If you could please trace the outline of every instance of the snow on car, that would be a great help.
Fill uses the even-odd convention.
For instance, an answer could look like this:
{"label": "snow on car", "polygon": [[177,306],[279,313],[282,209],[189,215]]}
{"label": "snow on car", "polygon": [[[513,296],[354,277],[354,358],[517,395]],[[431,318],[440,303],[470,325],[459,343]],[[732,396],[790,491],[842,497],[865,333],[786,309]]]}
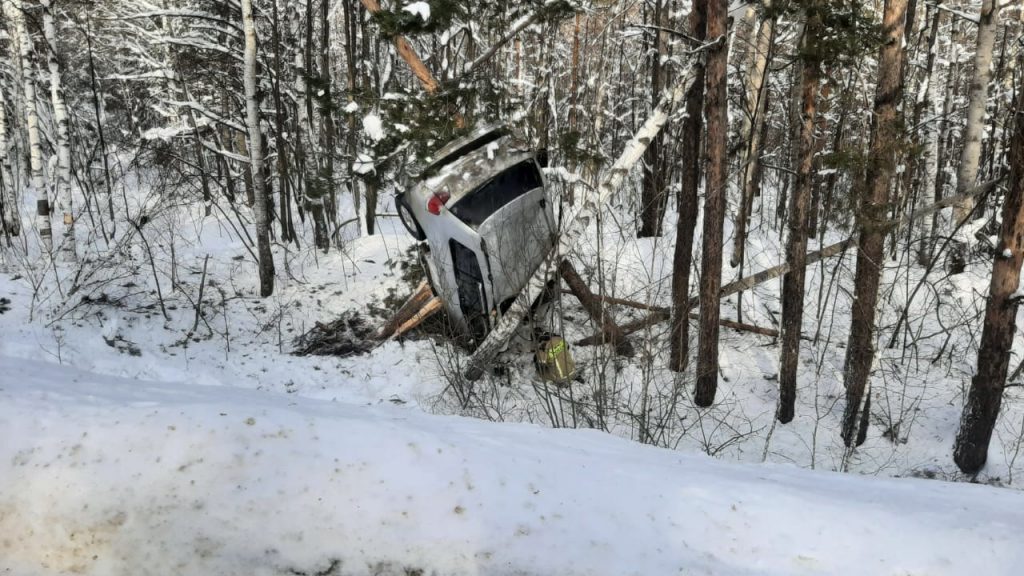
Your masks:
{"label": "snow on car", "polygon": [[552,205],[541,170],[546,163],[546,153],[532,148],[503,127],[486,126],[450,143],[439,150],[434,161],[426,166],[411,189],[395,198],[398,211],[407,230],[421,242],[424,266],[433,291],[441,300],[455,328],[479,344],[554,246],[556,226]]}

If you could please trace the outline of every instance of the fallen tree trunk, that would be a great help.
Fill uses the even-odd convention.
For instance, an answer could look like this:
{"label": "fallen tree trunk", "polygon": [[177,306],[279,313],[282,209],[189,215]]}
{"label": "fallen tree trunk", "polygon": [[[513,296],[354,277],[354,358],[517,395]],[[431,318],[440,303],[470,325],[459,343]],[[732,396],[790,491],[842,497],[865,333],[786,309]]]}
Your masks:
{"label": "fallen tree trunk", "polygon": [[[621,325],[620,329],[625,336],[668,320],[671,316],[671,310],[667,308],[658,308],[651,314],[635,321]],[[757,334],[773,338],[777,338],[779,334],[778,330],[725,319],[719,319],[719,326]],[[603,336],[600,332],[582,339],[573,344],[580,346],[591,346],[603,343]],[[699,314],[691,313],[688,316],[692,319],[699,319]]]}
{"label": "fallen tree trunk", "polygon": [[423,308],[435,298],[427,281],[423,279],[414,292],[400,308],[377,333],[373,338],[383,341],[393,336],[397,336],[400,329],[405,328],[403,332],[407,331],[413,327],[405,327],[408,323],[420,313]]}
{"label": "fallen tree trunk", "polygon": [[[898,227],[967,199],[991,192],[1002,181],[1001,177],[970,189],[967,193],[946,198],[933,204],[915,211],[899,220],[887,222],[886,227]],[[722,286],[719,293],[719,298],[724,298],[784,275],[792,269],[788,262],[776,266]],[[636,321],[622,325],[621,329],[626,335],[669,319],[671,309],[641,305],[647,309],[652,310],[651,314]],[[856,235],[807,254],[805,266],[809,266],[823,259],[838,255],[857,242]],[[639,307],[637,303],[626,300],[605,298],[606,302]],[[688,309],[696,308],[700,302],[697,296],[688,299]],[[576,343],[580,345],[593,345],[595,336],[590,336]]]}
{"label": "fallen tree trunk", "polygon": [[632,356],[634,351],[625,334],[615,322],[611,315],[604,310],[599,296],[594,295],[571,263],[567,260],[562,260],[559,267],[561,275],[569,287],[570,291],[580,302],[591,318],[601,329],[597,336],[600,343],[608,343],[614,346],[619,354],[626,356]]}
{"label": "fallen tree trunk", "polygon": [[399,337],[420,324],[442,308],[442,303],[439,297],[434,296],[423,305],[410,319],[406,321],[394,331],[393,337]]}

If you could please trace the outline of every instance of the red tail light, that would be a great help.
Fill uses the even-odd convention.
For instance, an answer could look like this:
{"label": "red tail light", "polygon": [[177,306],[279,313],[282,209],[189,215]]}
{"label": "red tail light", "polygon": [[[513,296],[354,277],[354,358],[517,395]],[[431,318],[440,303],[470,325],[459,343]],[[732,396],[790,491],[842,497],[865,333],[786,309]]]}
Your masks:
{"label": "red tail light", "polygon": [[428,212],[434,215],[439,215],[443,206],[445,205],[450,198],[450,194],[446,191],[440,191],[431,196],[427,203],[427,208]]}

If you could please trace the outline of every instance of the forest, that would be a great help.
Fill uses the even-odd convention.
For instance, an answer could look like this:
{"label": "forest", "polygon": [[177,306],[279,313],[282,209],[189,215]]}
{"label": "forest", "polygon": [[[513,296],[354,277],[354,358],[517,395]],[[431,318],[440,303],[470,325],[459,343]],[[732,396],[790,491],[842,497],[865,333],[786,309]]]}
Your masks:
{"label": "forest", "polygon": [[[489,420],[599,430],[640,443],[745,462],[770,462],[864,474],[978,482],[1020,489],[1024,463],[1024,342],[1016,332],[1024,242],[1024,0],[519,0],[2,0],[0,37],[0,355],[41,360],[120,377],[238,386],[327,399],[342,397]],[[509,308],[493,309],[494,327],[484,340],[467,343],[435,307],[393,336],[409,295],[425,289],[424,248],[403,226],[398,199],[415,188],[438,150],[456,138],[500,124],[544,154],[543,180],[558,216],[558,241]],[[541,330],[563,336],[574,362],[573,377],[556,383],[537,375],[534,339]]]}

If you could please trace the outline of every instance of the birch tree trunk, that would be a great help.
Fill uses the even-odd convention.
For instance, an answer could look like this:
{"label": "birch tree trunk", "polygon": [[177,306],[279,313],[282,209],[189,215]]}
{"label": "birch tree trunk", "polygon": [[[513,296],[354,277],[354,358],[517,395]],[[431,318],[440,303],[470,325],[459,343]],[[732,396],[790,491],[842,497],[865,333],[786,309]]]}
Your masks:
{"label": "birch tree trunk", "polygon": [[259,97],[257,87],[257,42],[252,0],[241,0],[241,6],[244,34],[244,88],[246,107],[249,157],[254,189],[254,211],[258,251],[258,262],[261,296],[266,297],[272,294],[274,287],[274,264],[270,247],[268,202],[263,167],[263,155],[260,125]]}
{"label": "birch tree trunk", "polygon": [[48,48],[48,65],[50,76],[50,92],[54,123],[56,128],[57,169],[55,187],[55,194],[62,217],[63,227],[63,236],[60,246],[61,258],[68,263],[78,261],[74,231],[74,220],[71,185],[70,145],[69,140],[69,123],[63,88],[61,84],[61,75],[58,57],[57,35],[55,20],[53,13],[52,0],[39,0],[43,10],[43,25],[44,35]]}
{"label": "birch tree trunk", "polygon": [[[1021,98],[1018,92],[1015,114],[1016,121],[1010,151],[1011,175],[1009,181],[1010,186],[1002,210],[1002,229],[993,268],[978,359],[978,370],[972,380],[954,447],[954,461],[964,473],[976,473],[985,465],[991,436],[999,413],[1012,347],[1019,301],[1015,296],[1020,284],[1021,265],[1024,260],[1024,112],[1021,108]],[[1024,88],[1024,80],[1018,79],[1019,90]]]}
{"label": "birch tree trunk", "polygon": [[[674,249],[672,287],[672,318],[669,369],[679,373],[687,367],[689,352],[689,292],[694,234],[698,212],[698,193],[700,181],[701,137],[703,121],[702,112],[704,97],[705,70],[702,62],[698,61],[693,64],[693,81],[685,96],[686,117],[683,121],[681,136],[683,142],[681,165],[681,186],[678,198],[678,214],[676,244]],[[705,37],[707,16],[707,0],[694,0],[689,17],[689,31],[691,36],[701,42]]]}
{"label": "birch tree trunk", "polygon": [[6,0],[5,5],[7,9],[9,21],[13,24],[14,32],[12,39],[16,42],[22,71],[22,80],[24,96],[24,111],[29,143],[30,173],[30,189],[37,197],[37,225],[43,247],[47,253],[52,253],[53,248],[49,201],[44,180],[41,144],[33,65],[31,59],[32,41],[26,27],[22,0]]}
{"label": "birch tree trunk", "polygon": [[[957,193],[961,194],[975,183],[979,168],[986,105],[989,85],[991,81],[991,68],[996,37],[999,0],[983,0],[978,24],[977,43],[969,92],[966,127],[963,137],[964,143],[957,171]],[[974,206],[974,201],[970,200],[954,207],[954,220],[952,224],[954,229],[969,216]]]}
{"label": "birch tree trunk", "polygon": [[813,177],[815,142],[815,117],[821,65],[817,55],[817,44],[821,29],[820,7],[811,2],[807,9],[801,72],[800,109],[800,125],[797,155],[795,185],[789,200],[788,219],[788,236],[786,248],[786,259],[790,264],[792,271],[783,278],[781,350],[779,383],[780,387],[780,398],[777,417],[780,422],[787,423],[794,418],[797,383],[797,372],[802,324],[805,284],[807,236],[806,230]]}
{"label": "birch tree trunk", "polygon": [[[743,262],[748,224],[757,187],[756,179],[759,175],[761,145],[767,110],[767,71],[773,49],[775,22],[774,16],[762,20],[759,29],[746,91],[747,104],[749,119],[745,115],[741,133],[741,142],[747,143],[741,162],[741,205],[736,217],[733,250],[729,264],[735,268]],[[772,0],[766,0],[765,8],[770,9]]]}
{"label": "birch tree trunk", "polygon": [[847,404],[845,408],[841,433],[846,447],[862,444],[866,436],[867,419],[870,409],[870,390],[867,386],[874,358],[874,325],[886,230],[885,224],[890,198],[890,187],[895,171],[895,158],[900,139],[900,120],[896,114],[902,91],[903,32],[908,0],[886,0],[883,16],[883,32],[886,37],[879,54],[877,82],[867,170],[858,215],[859,236],[850,332],[848,340],[844,374]]}
{"label": "birch tree trunk", "polygon": [[707,124],[707,149],[708,161],[706,173],[700,290],[700,328],[698,344],[698,359],[694,400],[698,406],[710,406],[714,401],[717,388],[720,302],[718,296],[721,284],[723,249],[723,230],[727,181],[727,144],[728,130],[727,67],[728,57],[727,0],[708,0],[706,38],[716,44],[708,50],[706,74],[705,113]]}

